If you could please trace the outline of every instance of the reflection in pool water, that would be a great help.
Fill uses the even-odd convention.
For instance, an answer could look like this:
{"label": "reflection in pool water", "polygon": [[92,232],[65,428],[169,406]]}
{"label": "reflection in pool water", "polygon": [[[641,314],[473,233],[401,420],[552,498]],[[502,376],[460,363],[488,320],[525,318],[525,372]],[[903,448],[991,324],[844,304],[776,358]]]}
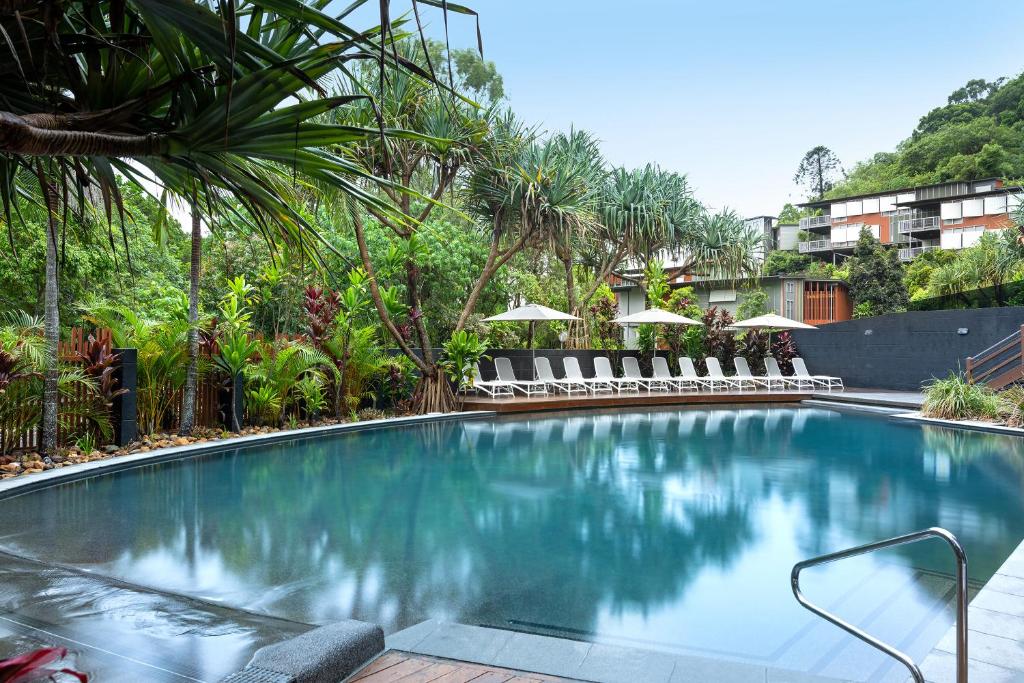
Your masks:
{"label": "reflection in pool water", "polygon": [[[445,423],[364,432],[239,451],[127,471],[32,493],[0,503],[0,545],[11,551],[309,623],[351,617],[381,623],[389,633],[430,617],[674,651],[715,654],[865,680],[895,675],[884,659],[798,608],[788,588],[788,571],[798,559],[932,525],[944,526],[960,537],[970,555],[972,580],[986,581],[1024,535],[1021,447],[1010,437],[898,424],[880,418],[804,408],[559,414],[537,418]],[[809,596],[918,655],[928,651],[951,622],[952,568],[946,547],[936,541],[809,571],[804,582]]]}

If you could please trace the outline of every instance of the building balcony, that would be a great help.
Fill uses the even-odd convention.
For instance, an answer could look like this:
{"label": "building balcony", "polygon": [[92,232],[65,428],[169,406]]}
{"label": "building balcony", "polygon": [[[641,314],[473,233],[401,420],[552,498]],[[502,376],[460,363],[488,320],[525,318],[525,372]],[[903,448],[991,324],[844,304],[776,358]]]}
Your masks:
{"label": "building balcony", "polygon": [[899,257],[901,261],[908,262],[927,251],[937,250],[942,248],[938,245],[929,245],[927,246],[923,246],[903,248],[899,248]]}
{"label": "building balcony", "polygon": [[928,217],[897,221],[897,230],[899,233],[906,234],[923,231],[933,231],[941,229],[941,218],[937,215]]}
{"label": "building balcony", "polygon": [[817,216],[801,218],[799,222],[799,228],[802,230],[809,230],[831,226],[831,216],[827,215]]}
{"label": "building balcony", "polygon": [[798,243],[798,252],[802,254],[815,252],[830,251],[834,248],[830,239],[822,239],[820,240],[815,240],[802,242]]}

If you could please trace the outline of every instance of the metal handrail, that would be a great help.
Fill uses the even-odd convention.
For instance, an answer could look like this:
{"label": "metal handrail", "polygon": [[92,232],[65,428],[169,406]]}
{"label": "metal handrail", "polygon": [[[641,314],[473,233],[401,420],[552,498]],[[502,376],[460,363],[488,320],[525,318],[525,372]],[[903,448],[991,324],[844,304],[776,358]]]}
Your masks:
{"label": "metal handrail", "polygon": [[968,683],[967,576],[967,558],[962,546],[952,533],[942,528],[933,527],[904,535],[843,550],[798,562],[793,568],[791,574],[791,585],[795,598],[805,608],[900,662],[908,669],[915,683],[926,683],[920,669],[908,655],[890,646],[837,616],[811,603],[804,597],[799,585],[799,575],[803,569],[840,560],[886,548],[915,542],[934,537],[941,538],[947,542],[955,555],[957,563],[956,586],[957,616],[956,620],[957,634],[956,641],[957,683]]}

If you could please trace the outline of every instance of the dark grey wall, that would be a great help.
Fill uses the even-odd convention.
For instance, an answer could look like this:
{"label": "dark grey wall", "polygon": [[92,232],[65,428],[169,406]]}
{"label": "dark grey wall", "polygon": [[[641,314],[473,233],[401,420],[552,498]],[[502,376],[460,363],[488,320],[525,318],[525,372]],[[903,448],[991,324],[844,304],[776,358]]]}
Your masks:
{"label": "dark grey wall", "polygon": [[[847,387],[917,390],[926,380],[947,375],[952,370],[963,370],[967,356],[975,355],[1017,330],[1024,321],[1024,306],[965,310],[915,311],[829,324],[814,330],[793,331],[793,338],[811,373],[836,375],[843,378]],[[966,328],[967,334],[959,335],[958,328]]]}

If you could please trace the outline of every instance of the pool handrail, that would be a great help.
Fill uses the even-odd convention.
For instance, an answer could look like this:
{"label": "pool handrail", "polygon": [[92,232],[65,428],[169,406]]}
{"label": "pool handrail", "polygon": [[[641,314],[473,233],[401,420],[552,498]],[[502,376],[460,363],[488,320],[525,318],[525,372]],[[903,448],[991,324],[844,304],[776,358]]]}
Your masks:
{"label": "pool handrail", "polygon": [[962,546],[952,533],[943,528],[932,527],[926,529],[804,560],[794,565],[791,574],[791,586],[796,600],[805,608],[903,664],[909,671],[915,683],[925,683],[925,678],[917,664],[905,653],[885,643],[839,617],[813,604],[805,598],[800,588],[799,577],[803,569],[852,557],[891,547],[933,538],[940,538],[946,541],[953,552],[957,562],[956,579],[956,641],[957,683],[968,683],[968,623],[967,556]]}

